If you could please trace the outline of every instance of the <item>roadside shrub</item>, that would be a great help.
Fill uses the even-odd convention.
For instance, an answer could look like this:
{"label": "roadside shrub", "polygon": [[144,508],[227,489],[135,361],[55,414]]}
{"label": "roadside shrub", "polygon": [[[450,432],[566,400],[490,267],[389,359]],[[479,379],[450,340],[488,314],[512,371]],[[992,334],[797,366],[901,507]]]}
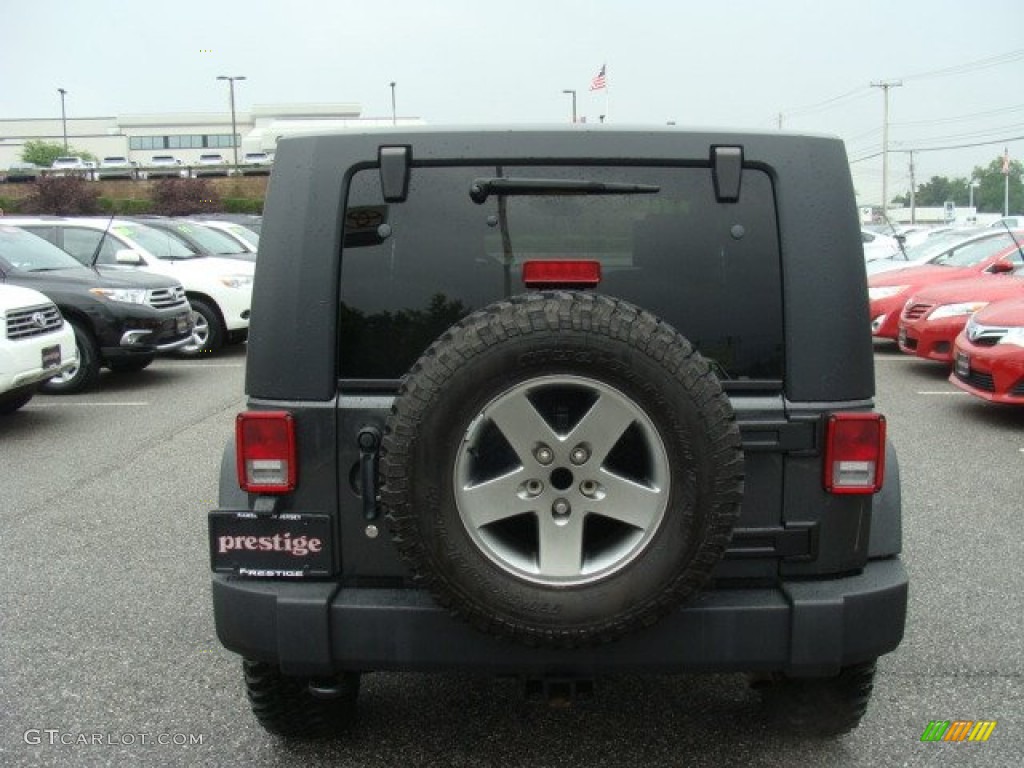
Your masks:
{"label": "roadside shrub", "polygon": [[263,210],[263,200],[250,198],[226,198],[223,200],[224,212],[230,213],[249,214],[261,215]]}
{"label": "roadside shrub", "polygon": [[11,214],[22,213],[23,198],[0,197],[0,210],[9,215]]}
{"label": "roadside shrub", "polygon": [[153,204],[153,213],[168,216],[179,216],[200,213],[222,212],[223,208],[218,190],[206,179],[171,179],[156,180],[152,186]]}
{"label": "roadside shrub", "polygon": [[99,202],[100,207],[103,213],[112,213],[120,215],[138,215],[152,213],[154,209],[154,204],[152,200],[145,199],[100,197]]}
{"label": "roadside shrub", "polygon": [[100,212],[99,193],[85,178],[68,176],[66,177],[46,177],[36,180],[34,193],[26,198],[21,207],[21,212],[31,214],[74,215],[92,215]]}

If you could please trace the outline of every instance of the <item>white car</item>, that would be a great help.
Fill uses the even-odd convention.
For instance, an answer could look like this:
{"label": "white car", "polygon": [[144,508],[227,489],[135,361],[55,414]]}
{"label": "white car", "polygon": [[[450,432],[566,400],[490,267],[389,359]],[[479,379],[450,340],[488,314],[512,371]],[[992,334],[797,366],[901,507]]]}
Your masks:
{"label": "white car", "polygon": [[98,175],[100,179],[134,179],[138,178],[138,171],[136,165],[125,156],[106,156],[100,161]]}
{"label": "white car", "polygon": [[52,242],[85,264],[104,268],[139,269],[176,278],[183,286],[192,309],[195,328],[194,343],[180,351],[190,355],[215,353],[226,344],[243,342],[248,334],[252,289],[255,266],[253,262],[199,255],[171,235],[137,222],[114,218],[70,217],[5,217],[5,223],[25,229]]}
{"label": "white car", "polygon": [[59,176],[76,175],[84,177],[90,177],[95,171],[95,164],[85,160],[81,157],[73,156],[57,157],[51,165],[51,176]]}
{"label": "white car", "polygon": [[200,155],[193,167],[192,174],[194,178],[213,176],[229,176],[230,165],[223,155],[216,153],[206,153]]}
{"label": "white car", "polygon": [[195,219],[199,224],[223,233],[242,245],[250,253],[258,252],[259,236],[255,231],[235,222],[225,220]]}
{"label": "white car", "polygon": [[172,155],[155,155],[151,157],[146,173],[149,179],[162,178],[188,178],[188,171],[181,160]]}
{"label": "white car", "polygon": [[75,367],[78,361],[73,329],[64,320],[55,304],[44,295],[34,290],[0,283],[0,415],[10,414],[28,403],[42,383]]}
{"label": "white car", "polygon": [[878,259],[883,259],[890,258],[901,251],[897,238],[864,229],[862,229],[862,241],[865,259],[868,262]]}

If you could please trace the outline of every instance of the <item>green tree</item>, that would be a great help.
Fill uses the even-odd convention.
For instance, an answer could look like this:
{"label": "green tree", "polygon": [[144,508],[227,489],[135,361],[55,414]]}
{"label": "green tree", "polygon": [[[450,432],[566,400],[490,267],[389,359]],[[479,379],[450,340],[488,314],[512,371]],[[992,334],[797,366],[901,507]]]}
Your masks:
{"label": "green tree", "polygon": [[44,168],[49,168],[57,157],[68,156],[77,156],[87,160],[96,161],[96,156],[89,152],[69,145],[66,152],[62,143],[39,140],[30,140],[25,142],[21,155],[23,161],[33,163]]}
{"label": "green tree", "polygon": [[[948,201],[952,201],[959,207],[967,206],[969,199],[968,181],[961,177],[950,179],[946,177],[935,176],[926,183],[920,184],[917,188],[915,203],[917,207],[941,207]],[[909,194],[900,199],[905,205],[909,205]]]}
{"label": "green tree", "polygon": [[1002,173],[1003,159],[1000,155],[984,167],[979,166],[974,168],[973,177],[979,184],[974,193],[975,204],[979,212],[1002,214],[1004,207],[1004,197],[1007,180],[1009,188],[1009,214],[1024,212],[1024,183],[1021,178],[1024,173],[1024,164],[1015,160],[1010,162],[1008,177]]}

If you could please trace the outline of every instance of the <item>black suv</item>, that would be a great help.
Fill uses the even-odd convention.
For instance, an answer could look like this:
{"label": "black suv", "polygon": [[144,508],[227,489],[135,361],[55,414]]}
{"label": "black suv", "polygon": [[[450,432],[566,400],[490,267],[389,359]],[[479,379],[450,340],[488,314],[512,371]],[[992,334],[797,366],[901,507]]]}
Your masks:
{"label": "black suv", "polygon": [[858,725],[872,689],[876,658],[898,647],[904,631],[908,580],[902,564],[899,480],[883,417],[873,410],[874,378],[864,264],[847,158],[841,141],[824,137],[572,127],[561,130],[379,131],[282,139],[268,197],[255,286],[246,383],[248,405],[222,463],[219,507],[209,518],[215,621],[223,645],[243,656],[244,678],[253,710],[265,728],[286,736],[330,732],[353,718],[360,673],[378,670],[467,670],[521,676],[533,690],[566,693],[609,671],[746,672],[789,726],[818,734],[837,735]]}
{"label": "black suv", "polygon": [[0,224],[0,282],[36,289],[54,302],[74,330],[79,359],[76,367],[44,383],[41,390],[52,394],[80,392],[94,385],[103,366],[119,372],[139,371],[147,367],[158,353],[179,349],[190,343],[192,336],[191,310],[181,284],[172,278],[128,271],[102,273],[81,264],[71,256],[45,240],[18,228]]}

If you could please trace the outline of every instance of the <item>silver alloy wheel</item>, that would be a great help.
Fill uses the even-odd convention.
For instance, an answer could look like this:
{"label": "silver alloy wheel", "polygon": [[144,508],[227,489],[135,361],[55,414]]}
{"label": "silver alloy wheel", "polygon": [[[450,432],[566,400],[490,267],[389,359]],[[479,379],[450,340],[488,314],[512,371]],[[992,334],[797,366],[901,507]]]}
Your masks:
{"label": "silver alloy wheel", "polygon": [[195,353],[204,349],[209,341],[210,331],[209,324],[205,316],[201,313],[192,310],[193,330],[192,341],[181,350],[186,353]]}
{"label": "silver alloy wheel", "polygon": [[595,582],[623,568],[640,554],[661,526],[670,493],[670,469],[666,448],[651,419],[635,402],[611,386],[588,377],[560,375],[535,378],[514,386],[489,402],[469,425],[460,446],[454,468],[455,498],[460,517],[471,539],[488,558],[505,571],[527,581],[547,586],[568,586]]}

